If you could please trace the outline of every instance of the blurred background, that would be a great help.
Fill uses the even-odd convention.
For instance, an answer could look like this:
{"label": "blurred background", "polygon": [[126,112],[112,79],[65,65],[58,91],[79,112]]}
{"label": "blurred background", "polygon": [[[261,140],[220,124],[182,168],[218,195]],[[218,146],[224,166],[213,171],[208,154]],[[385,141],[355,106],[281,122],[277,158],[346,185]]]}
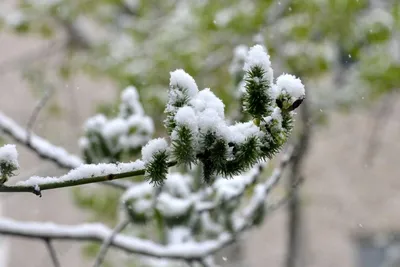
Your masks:
{"label": "blurred background", "polygon": [[[34,124],[35,132],[72,152],[79,153],[78,140],[83,134],[83,126],[87,118],[99,112],[112,116],[116,111],[120,91],[129,85],[137,86],[145,111],[153,117],[157,129],[156,136],[165,134],[162,124],[170,72],[181,67],[194,77],[200,88],[209,87],[225,102],[227,114],[234,114],[238,107],[238,84],[237,69],[246,47],[259,43],[267,46],[276,76],[284,72],[299,75],[307,89],[307,111],[300,111],[295,138],[306,131],[308,148],[298,170],[305,181],[293,203],[269,217],[262,226],[248,233],[234,246],[219,255],[221,266],[257,267],[270,266],[316,266],[400,267],[400,141],[400,97],[400,2],[395,0],[217,0],[1,0],[0,7],[0,110],[25,127],[38,102],[45,97],[49,99]],[[41,199],[31,195],[8,195],[0,197],[1,215],[23,220],[52,221],[65,224],[87,221],[101,221],[113,226],[117,217],[115,207],[119,196],[106,190],[101,197],[83,194],[81,190],[54,190]],[[44,245],[38,241],[0,238],[0,267],[52,266]],[[69,243],[55,243],[63,266],[87,266],[99,247]],[[19,147],[21,168],[18,179],[25,179],[32,175],[56,175],[64,172],[38,158],[26,149]]]}

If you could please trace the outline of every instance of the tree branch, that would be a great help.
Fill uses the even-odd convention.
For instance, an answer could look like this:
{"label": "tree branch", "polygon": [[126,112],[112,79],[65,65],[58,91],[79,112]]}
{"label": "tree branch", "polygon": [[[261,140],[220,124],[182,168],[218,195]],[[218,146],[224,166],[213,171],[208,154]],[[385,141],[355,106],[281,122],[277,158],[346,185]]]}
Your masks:
{"label": "tree branch", "polygon": [[[0,221],[0,233],[6,235],[11,235],[25,238],[44,239],[67,240],[104,242],[111,236],[112,230],[101,224],[85,224],[73,226],[67,225],[58,225],[53,223],[35,222],[19,222],[14,220],[2,218]],[[152,257],[157,257],[171,259],[199,261],[207,255],[218,248],[221,243],[226,237],[223,236],[217,240],[211,240],[198,243],[198,242],[179,244],[173,244],[166,246],[155,243],[151,241],[119,234],[116,234],[111,241],[111,246],[115,247],[127,252],[139,254]]]}
{"label": "tree branch", "polygon": [[[208,212],[213,210],[222,205],[235,200],[241,197],[249,187],[255,184],[263,171],[265,167],[266,163],[260,163],[258,166],[257,172],[253,174],[249,182],[245,184],[242,190],[232,195],[224,200],[218,203],[210,202],[201,202],[196,205],[196,211],[200,213],[208,211]],[[278,167],[275,168],[272,174],[268,180],[271,185],[269,185],[270,190],[276,185],[281,177],[283,170],[288,164],[292,159],[294,155],[294,148],[289,146],[283,154],[282,158],[279,163]]]}
{"label": "tree branch", "polygon": [[56,254],[56,252],[53,245],[52,244],[50,239],[44,239],[47,249],[48,250],[54,267],[59,267],[61,266]]}
{"label": "tree branch", "polygon": [[288,215],[288,237],[287,244],[286,267],[293,267],[300,266],[299,262],[301,243],[301,208],[299,190],[299,186],[292,187],[299,183],[301,179],[302,165],[308,150],[312,132],[312,126],[310,120],[309,101],[304,101],[300,113],[300,118],[302,122],[302,127],[291,165],[289,177],[289,191],[292,191],[290,200],[289,198]]}
{"label": "tree branch", "polygon": [[129,224],[130,223],[129,219],[125,219],[118,224],[112,232],[110,236],[104,241],[96,257],[95,262],[93,266],[96,267],[100,267],[104,260],[106,254],[109,248],[111,247],[113,239],[115,238],[115,236],[125,229]]}
{"label": "tree branch", "polygon": [[[102,182],[136,176],[145,175],[145,170],[144,163],[140,160],[128,163],[106,164],[86,164],[79,167],[60,177],[40,177],[34,176],[25,181],[18,182],[17,184],[12,186],[2,185],[0,187],[0,192],[29,192],[41,196],[41,191],[54,189]],[[176,165],[176,162],[168,162],[169,167]]]}
{"label": "tree branch", "polygon": [[47,85],[47,87],[48,87],[43,96],[39,101],[32,112],[32,113],[27,124],[26,130],[27,134],[26,142],[29,144],[31,140],[31,135],[33,127],[35,123],[40,112],[44,107],[49,100],[55,90],[55,88],[51,86]]}

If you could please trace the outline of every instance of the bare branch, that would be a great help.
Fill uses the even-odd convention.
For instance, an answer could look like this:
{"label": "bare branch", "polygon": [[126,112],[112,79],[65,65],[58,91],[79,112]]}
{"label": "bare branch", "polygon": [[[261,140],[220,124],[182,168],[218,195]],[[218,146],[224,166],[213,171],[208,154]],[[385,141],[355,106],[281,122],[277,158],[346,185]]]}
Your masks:
{"label": "bare branch", "polygon": [[40,112],[44,107],[50,98],[52,96],[55,89],[53,87],[49,87],[45,92],[43,96],[35,107],[28,122],[26,129],[27,135],[27,139],[26,141],[28,145],[31,141],[31,132],[34,124]]}
{"label": "bare branch", "polygon": [[52,244],[50,239],[44,239],[47,249],[48,250],[54,267],[59,267],[61,266],[56,254],[56,252],[53,245]]}
{"label": "bare branch", "polygon": [[113,240],[115,236],[126,228],[129,224],[129,219],[125,219],[118,224],[112,232],[110,236],[104,241],[96,257],[95,262],[93,266],[96,267],[100,267],[104,260],[106,254],[109,248],[111,247],[112,243]]}
{"label": "bare branch", "polygon": [[299,191],[299,186],[293,186],[299,184],[302,170],[302,165],[308,150],[312,132],[312,126],[310,120],[309,101],[304,101],[304,102],[300,111],[300,118],[302,122],[302,127],[298,141],[290,168],[289,181],[289,191],[291,191],[291,196],[289,200],[288,213],[289,220],[288,221],[288,234],[289,232],[287,243],[286,267],[292,267],[299,266],[300,251],[301,245],[300,239],[301,221],[301,211]]}

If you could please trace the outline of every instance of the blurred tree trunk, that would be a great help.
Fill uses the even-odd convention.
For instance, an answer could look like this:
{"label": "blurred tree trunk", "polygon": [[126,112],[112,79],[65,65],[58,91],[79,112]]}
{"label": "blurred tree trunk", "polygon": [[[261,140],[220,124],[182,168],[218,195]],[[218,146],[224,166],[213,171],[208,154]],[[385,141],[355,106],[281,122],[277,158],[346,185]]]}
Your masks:
{"label": "blurred tree trunk", "polygon": [[292,195],[288,205],[288,220],[287,229],[288,237],[287,242],[286,267],[299,267],[303,266],[302,251],[304,241],[302,237],[303,229],[302,211],[300,195],[300,186],[298,186],[299,182],[303,180],[302,173],[302,166],[306,155],[308,151],[311,129],[312,126],[310,121],[309,106],[310,104],[308,100],[304,101],[300,110],[300,119],[302,123],[297,145],[295,148],[295,154],[292,163],[291,163],[287,186],[288,186],[287,191],[292,193]]}

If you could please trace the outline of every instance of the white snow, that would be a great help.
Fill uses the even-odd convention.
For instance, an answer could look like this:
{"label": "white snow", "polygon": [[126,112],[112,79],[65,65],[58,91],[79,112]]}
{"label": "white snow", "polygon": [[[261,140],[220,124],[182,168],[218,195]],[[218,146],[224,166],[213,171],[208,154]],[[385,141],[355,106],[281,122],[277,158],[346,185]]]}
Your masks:
{"label": "white snow", "polygon": [[178,88],[179,87],[187,90],[188,97],[192,97],[196,95],[198,91],[198,88],[195,81],[192,76],[191,76],[183,70],[182,69],[178,69],[170,73],[170,86],[174,88]]}
{"label": "white snow", "polygon": [[11,25],[9,26],[15,27],[21,25],[26,19],[24,14],[19,11],[15,11],[11,12],[5,16],[5,20],[6,24]]}
{"label": "white snow", "polygon": [[237,197],[242,194],[244,190],[258,178],[260,174],[260,166],[266,166],[268,162],[262,162],[257,164],[252,168],[248,171],[240,175],[235,176],[231,179],[227,179],[223,177],[219,177],[214,184],[213,187],[217,195],[217,203],[222,200],[223,201],[229,200],[229,199]]}
{"label": "white snow", "polygon": [[[214,240],[209,240],[201,242],[197,242],[193,241],[182,244],[172,244],[165,246],[146,240],[122,234],[117,234],[111,244],[128,252],[156,257],[171,258],[181,258],[186,259],[197,258],[201,258],[207,255],[224,244],[230,241],[230,236],[225,234]],[[102,224],[96,223],[76,225],[59,225],[54,223],[44,222],[21,222],[5,218],[0,218],[0,231],[7,233],[21,233],[30,236],[43,236],[56,239],[62,239],[68,237],[72,239],[87,240],[95,240],[104,241],[112,234],[112,230]]]}
{"label": "white snow", "polygon": [[229,126],[229,131],[226,132],[226,138],[228,142],[233,142],[238,144],[242,143],[248,138],[254,136],[260,136],[261,132],[259,127],[257,126],[252,122],[247,122],[243,123],[237,123],[234,125]]}
{"label": "white snow", "polygon": [[113,119],[104,124],[104,126],[102,130],[102,133],[105,138],[108,139],[116,138],[127,133],[129,129],[128,130],[128,126],[125,120],[121,118],[116,118],[114,119]]}
{"label": "white snow", "polygon": [[197,94],[195,98],[190,101],[190,103],[197,112],[201,112],[207,109],[211,109],[215,110],[220,118],[224,118],[224,108],[225,106],[223,102],[208,88],[202,90]]}
{"label": "white snow", "polygon": [[192,239],[191,230],[187,227],[179,226],[168,230],[167,233],[167,239],[169,244],[179,244],[184,243]]}
{"label": "white snow", "polygon": [[233,59],[231,64],[229,68],[229,71],[231,75],[234,75],[243,70],[243,68],[244,62],[248,52],[248,47],[245,45],[237,45],[239,46],[235,47],[233,54]]}
{"label": "white snow", "polygon": [[299,99],[301,97],[305,95],[305,90],[304,86],[299,78],[297,78],[293,75],[289,74],[282,74],[277,78],[277,82],[276,82],[278,89],[279,90],[283,92],[284,91],[288,94],[295,99]]}
{"label": "white snow", "polygon": [[89,145],[89,140],[87,138],[83,137],[81,137],[80,139],[79,137],[78,144],[80,149],[87,149]]}
{"label": "white snow", "polygon": [[[7,163],[15,167],[15,168],[19,168],[18,159],[18,153],[15,145],[13,144],[8,144],[1,147],[0,148],[0,163]],[[1,175],[1,171],[0,173]]]}
{"label": "white snow", "polygon": [[66,174],[62,176],[58,177],[44,177],[34,176],[25,181],[21,181],[16,184],[18,186],[34,186],[38,185],[40,188],[44,185],[58,183],[64,183],[73,181],[89,179],[94,177],[105,176],[112,174],[117,174],[135,171],[142,170],[144,169],[144,162],[140,160],[135,160],[137,161],[126,163],[108,164],[104,163],[96,164],[85,164],[78,167],[70,171]]}
{"label": "white snow", "polygon": [[131,208],[137,213],[143,213],[150,210],[152,206],[153,202],[151,199],[138,199],[131,204]]}
{"label": "white snow", "polygon": [[190,175],[184,175],[180,173],[169,173],[163,187],[163,190],[169,193],[174,196],[184,198],[189,198],[192,194],[191,190],[192,182],[192,176]]}
{"label": "white snow", "polygon": [[[154,126],[153,121],[150,117],[146,116],[139,100],[139,96],[135,87],[129,85],[121,94],[121,103],[119,107],[119,116],[112,119],[107,119],[104,115],[99,114],[87,120],[85,129],[87,133],[93,131],[100,133],[105,140],[109,149],[114,152],[126,149],[139,149],[149,141],[154,131]],[[82,149],[87,148],[91,141],[87,138],[83,138],[80,142]]]}
{"label": "white snow", "polygon": [[99,131],[103,128],[107,121],[107,118],[102,114],[98,114],[88,119],[85,124],[85,130],[88,131]]}
{"label": "white snow", "polygon": [[271,95],[272,99],[277,99],[281,92],[280,88],[275,84],[272,84],[271,89]]}
{"label": "white snow", "polygon": [[124,118],[128,116],[127,109],[128,108],[132,109],[133,114],[142,115],[144,115],[144,111],[142,106],[139,100],[139,95],[136,88],[133,86],[128,86],[127,88],[122,91],[121,98],[122,102],[120,105],[120,116]]}
{"label": "white snow", "polygon": [[265,72],[269,73],[272,69],[271,70],[271,65],[270,56],[268,55],[266,50],[264,46],[260,45],[256,45],[252,47],[251,47],[246,58],[243,70],[245,71],[249,71],[252,67],[257,66],[259,66],[263,68]]}
{"label": "white snow", "polygon": [[168,145],[167,141],[163,138],[158,138],[156,139],[150,140],[142,149],[141,154],[142,152],[142,158],[145,163],[148,163],[152,161],[154,155],[161,152],[168,151]]}
{"label": "white snow", "polygon": [[193,203],[192,199],[186,199],[178,198],[174,197],[167,193],[163,192],[158,197],[156,206],[157,208],[164,216],[169,217],[176,217],[184,215],[189,209],[193,204]]}
{"label": "white snow", "polygon": [[199,128],[201,133],[206,133],[209,131],[216,133],[220,133],[225,127],[226,129],[226,124],[224,121],[214,109],[206,109],[198,115],[198,122]]}
{"label": "white snow", "polygon": [[128,201],[133,199],[137,199],[142,198],[153,193],[154,189],[154,185],[153,187],[150,183],[142,183],[140,184],[136,184],[133,186],[132,186],[126,191],[124,193],[121,197],[120,199],[122,203],[124,203]]}
{"label": "white snow", "polygon": [[272,120],[273,119],[276,120],[281,123],[283,118],[282,119],[281,109],[278,107],[274,108],[274,109],[271,115]]}
{"label": "white snow", "polygon": [[175,120],[178,125],[186,126],[193,132],[191,133],[196,133],[197,131],[198,126],[197,123],[197,118],[195,112],[193,108],[189,106],[185,106],[183,107],[178,109],[178,110],[175,116]]}

